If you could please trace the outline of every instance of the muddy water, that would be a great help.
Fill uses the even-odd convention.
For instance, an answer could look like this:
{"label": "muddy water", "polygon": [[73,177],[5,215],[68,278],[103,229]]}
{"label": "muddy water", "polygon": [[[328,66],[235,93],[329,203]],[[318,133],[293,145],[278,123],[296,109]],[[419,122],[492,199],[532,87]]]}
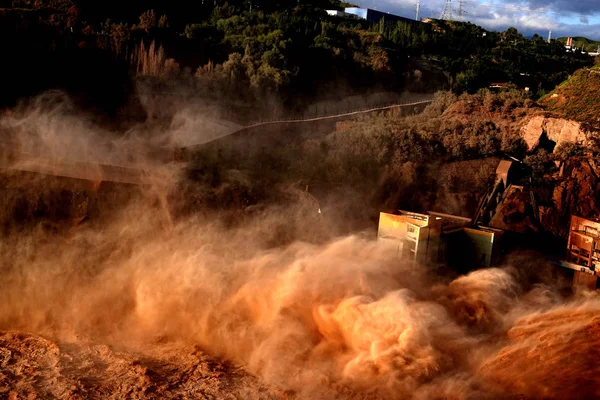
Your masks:
{"label": "muddy water", "polygon": [[0,388],[2,396],[77,398],[157,398],[186,396],[192,398],[449,398],[469,399],[538,398],[569,398],[575,392],[588,399],[600,395],[595,363],[599,333],[600,302],[595,294],[584,293],[570,299],[563,298],[555,287],[523,277],[522,268],[535,268],[535,259],[498,269],[482,270],[454,279],[431,275],[426,269],[403,264],[374,241],[354,236],[333,239],[321,244],[298,242],[272,247],[280,225],[296,223],[278,212],[268,210],[236,228],[225,228],[216,217],[175,222],[171,230],[164,230],[164,222],[150,209],[132,206],[100,227],[83,225],[66,237],[37,230],[13,235],[0,243]]}

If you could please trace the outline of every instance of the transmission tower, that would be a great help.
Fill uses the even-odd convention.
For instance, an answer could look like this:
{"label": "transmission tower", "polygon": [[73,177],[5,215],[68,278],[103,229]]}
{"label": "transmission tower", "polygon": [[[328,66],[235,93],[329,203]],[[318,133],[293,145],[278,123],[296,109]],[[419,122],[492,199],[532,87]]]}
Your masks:
{"label": "transmission tower", "polygon": [[416,15],[415,20],[417,21],[421,20],[419,18],[420,11],[420,7],[421,1],[419,0],[417,0],[416,5]]}
{"label": "transmission tower", "polygon": [[458,17],[459,21],[463,21],[464,18],[462,17],[467,14],[463,7],[464,5],[464,0],[458,0]]}
{"label": "transmission tower", "polygon": [[452,20],[452,8],[451,1],[453,0],[446,0],[445,5],[440,18],[442,20]]}

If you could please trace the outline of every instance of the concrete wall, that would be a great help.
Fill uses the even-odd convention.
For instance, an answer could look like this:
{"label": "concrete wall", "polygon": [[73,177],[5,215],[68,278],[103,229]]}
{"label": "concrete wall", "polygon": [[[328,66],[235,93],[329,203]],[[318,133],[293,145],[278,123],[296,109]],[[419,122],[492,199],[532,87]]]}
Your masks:
{"label": "concrete wall", "polygon": [[386,213],[380,213],[378,232],[378,238],[383,238],[383,237],[399,239],[405,239],[407,234],[407,224],[409,221],[405,216]]}
{"label": "concrete wall", "polygon": [[[423,221],[416,219],[409,214],[399,215],[380,213],[378,239],[389,245],[396,246],[399,255],[416,261],[423,264],[445,263],[460,271],[466,272],[475,268],[486,268],[496,264],[501,260],[502,255],[501,240],[503,232],[492,228],[467,227],[468,219],[454,219],[438,217],[434,215],[428,215],[414,214],[418,217],[423,216]],[[414,245],[416,252],[411,255],[410,250]],[[443,229],[446,222],[446,227],[456,227],[451,230]]]}
{"label": "concrete wall", "polygon": [[575,271],[573,281],[573,288],[582,288],[591,290],[595,290],[597,285],[597,276],[588,274],[584,272]]}
{"label": "concrete wall", "polygon": [[407,18],[396,15],[383,12],[377,10],[360,8],[350,7],[345,9],[346,14],[351,14],[363,19],[367,20],[371,22],[380,22],[382,18],[386,23],[391,22],[397,22],[399,21],[409,23],[418,23],[420,22],[410,18]]}
{"label": "concrete wall", "polygon": [[501,238],[501,233],[497,232],[490,232],[474,228],[463,228],[463,229],[442,235],[442,239],[441,254],[445,259],[449,266],[461,272],[467,272],[473,269],[480,268],[487,268],[492,266],[498,264],[502,257]]}
{"label": "concrete wall", "polygon": [[[399,256],[420,262],[427,262],[427,252],[428,246],[427,239],[429,235],[428,220],[416,220],[405,215],[398,215],[386,213],[380,213],[378,232],[378,239],[386,245],[395,246]],[[413,246],[416,252],[412,254],[410,250]]]}
{"label": "concrete wall", "polygon": [[367,15],[367,20],[374,22],[380,22],[383,18],[386,23],[404,22],[407,23],[418,23],[418,21],[411,19],[379,11],[369,9]]}
{"label": "concrete wall", "polygon": [[490,267],[492,264],[494,249],[494,233],[468,228],[467,227],[464,231],[469,244],[472,256],[470,261],[473,263],[473,267],[479,268]]}
{"label": "concrete wall", "polygon": [[[443,220],[430,216],[423,216],[425,220],[417,220],[407,215],[399,215],[384,213],[380,213],[379,227],[378,232],[378,239],[389,245],[395,241],[399,254],[407,258],[413,259],[421,264],[442,262],[445,261],[440,255],[442,224]],[[414,246],[416,252],[411,254],[410,250]]]}
{"label": "concrete wall", "polygon": [[340,17],[356,17],[355,15],[347,13],[343,11],[335,10],[326,10],[326,11],[329,16]]}

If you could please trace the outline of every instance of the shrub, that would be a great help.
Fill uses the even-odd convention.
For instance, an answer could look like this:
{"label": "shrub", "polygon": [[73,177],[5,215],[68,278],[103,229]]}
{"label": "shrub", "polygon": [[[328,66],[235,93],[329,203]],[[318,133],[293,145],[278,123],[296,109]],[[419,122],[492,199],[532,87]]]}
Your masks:
{"label": "shrub", "polygon": [[556,160],[564,161],[571,157],[582,156],[585,154],[585,148],[581,145],[577,143],[571,142],[563,142],[554,150],[553,155]]}
{"label": "shrub", "polygon": [[[149,10],[142,13],[139,18],[139,23],[137,26],[138,29],[141,29],[147,31],[157,26],[157,18],[156,14],[154,10]],[[166,23],[166,16],[164,22]]]}
{"label": "shrub", "polygon": [[437,117],[441,116],[449,107],[457,101],[457,96],[450,91],[439,91],[435,93],[434,98],[431,104],[426,107],[423,114],[430,118]]}
{"label": "shrub", "polygon": [[131,58],[131,62],[135,67],[138,76],[167,77],[173,77],[179,75],[180,71],[180,65],[172,58],[167,58],[164,49],[162,45],[157,46],[154,40],[147,49],[143,41],[142,41],[134,53]]}
{"label": "shrub", "polygon": [[553,161],[551,154],[547,152],[547,151],[543,149],[533,155],[527,156],[524,161],[526,165],[530,166],[532,173],[532,180],[539,183],[543,181],[546,174],[556,169],[556,167]]}

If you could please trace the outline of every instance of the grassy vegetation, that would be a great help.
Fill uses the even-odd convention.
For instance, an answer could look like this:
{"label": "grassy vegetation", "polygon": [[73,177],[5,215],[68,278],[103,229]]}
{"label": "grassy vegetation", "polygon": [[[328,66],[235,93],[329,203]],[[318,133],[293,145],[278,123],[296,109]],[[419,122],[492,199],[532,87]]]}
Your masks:
{"label": "grassy vegetation", "polygon": [[567,80],[561,84],[553,91],[540,100],[540,103],[547,107],[547,109],[567,118],[590,124],[593,126],[598,126],[600,121],[600,98],[597,94],[600,89],[600,71],[596,68],[591,69],[583,69],[576,72]]}
{"label": "grassy vegetation", "polygon": [[[518,91],[496,94],[481,90],[478,94],[457,96],[449,92],[439,92],[434,101],[422,114],[406,117],[386,113],[360,118],[344,124],[336,131],[317,137],[305,137],[295,134],[281,133],[281,144],[265,147],[263,140],[252,140],[257,136],[223,140],[206,147],[197,154],[189,173],[196,187],[188,196],[195,196],[198,207],[236,208],[240,209],[281,198],[282,192],[278,188],[314,186],[324,188],[327,195],[341,188],[352,188],[353,193],[360,193],[364,198],[353,202],[369,210],[403,208],[417,210],[437,209],[448,212],[469,214],[476,203],[477,195],[485,191],[497,163],[496,157],[506,152],[519,156],[524,155],[525,147],[518,133],[501,122],[508,114],[520,114],[532,103]],[[462,165],[458,169],[451,165]]]}

